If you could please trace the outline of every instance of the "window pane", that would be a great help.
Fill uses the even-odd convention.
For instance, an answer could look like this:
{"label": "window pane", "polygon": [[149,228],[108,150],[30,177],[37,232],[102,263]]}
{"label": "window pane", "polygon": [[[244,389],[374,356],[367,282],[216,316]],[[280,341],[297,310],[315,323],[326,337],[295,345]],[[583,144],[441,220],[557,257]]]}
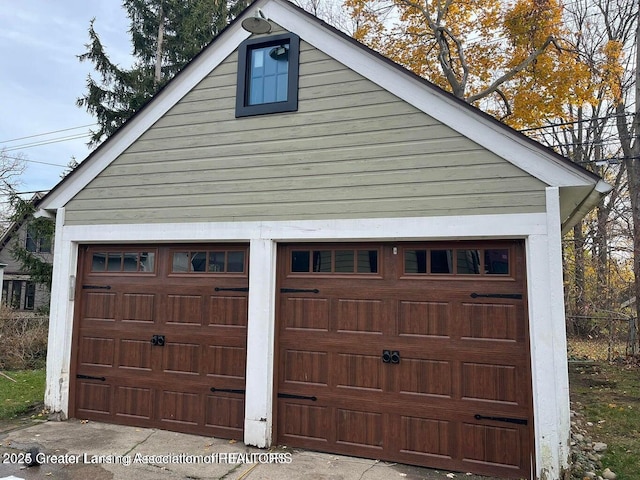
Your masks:
{"label": "window pane", "polygon": [[342,273],[354,273],[354,250],[341,250],[335,252],[335,272]]}
{"label": "window pane", "polygon": [[288,85],[288,58],[289,44],[284,44],[253,49],[250,54],[248,104],[253,105],[286,101],[287,99]]}
{"label": "window pane", "polygon": [[509,249],[488,249],[484,251],[485,273],[490,274],[509,274]]}
{"label": "window pane", "polygon": [[91,271],[97,272],[101,272],[105,271],[106,262],[106,258],[107,254],[105,253],[95,253],[93,254]]}
{"label": "window pane", "polygon": [[35,305],[35,298],[36,288],[35,284],[31,282],[27,282],[26,287],[25,302],[24,306],[25,310],[33,310]]}
{"label": "window pane", "polygon": [[410,274],[423,273],[427,273],[427,250],[407,250],[404,252],[405,258],[405,273]]}
{"label": "window pane", "polygon": [[292,251],[292,272],[309,272],[309,268],[310,252],[308,251]]}
{"label": "window pane", "polygon": [[207,255],[206,252],[191,252],[191,263],[190,261],[192,267],[191,271],[198,272],[206,272],[206,259]]}
{"label": "window pane", "polygon": [[244,252],[240,251],[236,252],[227,252],[227,272],[233,272],[231,273],[240,272],[238,273],[244,272]]}
{"label": "window pane", "polygon": [[448,274],[453,273],[452,256],[452,250],[431,250],[430,253],[431,273],[443,273]]}
{"label": "window pane", "polygon": [[52,244],[51,240],[51,236],[45,236],[39,238],[40,242],[40,252],[43,253],[51,253],[51,248]]}
{"label": "window pane", "polygon": [[225,252],[215,251],[209,253],[209,261],[208,272],[225,272]]}
{"label": "window pane", "polygon": [[457,250],[457,274],[480,274],[480,250]]}
{"label": "window pane", "polygon": [[155,252],[142,252],[140,255],[140,271],[145,272],[154,272],[155,268]]}
{"label": "window pane", "polygon": [[313,272],[327,273],[331,273],[331,251],[313,251]]}
{"label": "window pane", "polygon": [[366,251],[358,251],[358,265],[357,269],[358,273],[378,273],[378,250],[368,250]]}
{"label": "window pane", "polygon": [[27,230],[26,243],[25,247],[28,252],[37,252],[37,240],[35,232],[33,228],[29,226]]}
{"label": "window pane", "polygon": [[188,272],[189,270],[188,266],[189,266],[189,252],[175,252],[173,255],[173,261],[172,272]]}
{"label": "window pane", "polygon": [[108,255],[107,267],[107,271],[121,271],[122,261],[122,253],[118,253],[110,252]]}
{"label": "window pane", "polygon": [[138,271],[138,252],[134,253],[124,253],[124,258],[123,271],[134,272]]}

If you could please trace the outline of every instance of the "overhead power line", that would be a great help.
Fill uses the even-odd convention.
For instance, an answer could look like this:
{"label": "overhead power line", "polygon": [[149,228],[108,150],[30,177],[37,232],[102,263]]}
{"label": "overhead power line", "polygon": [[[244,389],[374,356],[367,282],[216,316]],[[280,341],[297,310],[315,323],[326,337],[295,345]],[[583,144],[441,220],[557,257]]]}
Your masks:
{"label": "overhead power line", "polygon": [[37,137],[53,135],[53,134],[89,127],[97,125],[93,122],[92,124],[82,125],[80,126],[67,128],[48,132],[37,134],[25,136],[7,140],[0,141],[0,143],[8,143]]}
{"label": "overhead power line", "polygon": [[59,167],[61,168],[65,168],[68,166],[66,165],[62,165],[54,163],[32,160],[15,156],[7,155],[2,155],[6,158],[14,159],[16,160],[20,160],[29,163],[34,163],[46,165]]}
{"label": "overhead power line", "polygon": [[60,137],[55,139],[45,140],[24,144],[13,146],[5,149],[2,151],[8,152],[45,145],[56,143],[84,138],[88,137],[92,134],[88,133],[83,133],[64,137]]}
{"label": "overhead power line", "polygon": [[558,123],[546,125],[538,127],[534,127],[518,130],[521,132],[525,132],[563,126],[571,125],[599,120],[605,120],[612,119],[620,117],[626,117],[636,115],[633,113],[627,113],[623,114],[617,114],[598,117],[587,118],[582,120],[578,120]]}

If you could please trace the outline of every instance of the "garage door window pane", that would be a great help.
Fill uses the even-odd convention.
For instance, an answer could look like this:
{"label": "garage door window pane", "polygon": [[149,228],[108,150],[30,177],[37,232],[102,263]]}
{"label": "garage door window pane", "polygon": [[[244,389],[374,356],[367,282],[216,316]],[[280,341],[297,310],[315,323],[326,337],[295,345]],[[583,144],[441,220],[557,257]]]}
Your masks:
{"label": "garage door window pane", "polygon": [[209,261],[209,272],[225,272],[225,252],[210,252]]}
{"label": "garage door window pane", "polygon": [[358,273],[378,273],[378,250],[367,250],[365,251],[358,251],[358,267],[357,269]]}
{"label": "garage door window pane", "polygon": [[488,249],[484,251],[485,271],[486,274],[509,274],[509,249]]}
{"label": "garage door window pane", "polygon": [[339,250],[335,252],[335,271],[338,273],[354,273],[354,250]]}
{"label": "garage door window pane", "polygon": [[206,252],[191,252],[191,262],[192,271],[197,272],[206,272],[206,259],[207,255]]}
{"label": "garage door window pane", "polygon": [[457,274],[480,274],[480,250],[457,250]]}
{"label": "garage door window pane", "polygon": [[244,252],[228,252],[228,256],[227,260],[228,262],[227,267],[227,271],[231,273],[240,273],[244,272]]}
{"label": "garage door window pane", "polygon": [[94,253],[93,255],[92,262],[92,266],[91,270],[95,272],[103,272],[105,271],[107,254],[105,253]]}
{"label": "garage door window pane", "polygon": [[155,252],[141,252],[140,255],[140,272],[155,272]]}
{"label": "garage door window pane", "polygon": [[309,272],[310,251],[292,251],[292,272]]}
{"label": "garage door window pane", "polygon": [[189,252],[175,252],[173,255],[173,259],[172,272],[189,272]]}
{"label": "garage door window pane", "polygon": [[331,273],[332,269],[331,260],[331,251],[313,251],[313,272],[327,273]]}
{"label": "garage door window pane", "polygon": [[405,250],[405,274],[422,274],[427,273],[427,250]]}
{"label": "garage door window pane", "polygon": [[431,273],[448,274],[453,273],[453,263],[452,250],[431,250],[430,253]]}
{"label": "garage door window pane", "polygon": [[122,253],[118,253],[110,252],[108,254],[107,267],[107,271],[121,271],[122,261]]}
{"label": "garage door window pane", "polygon": [[138,252],[135,253],[124,253],[123,271],[130,272],[138,272]]}

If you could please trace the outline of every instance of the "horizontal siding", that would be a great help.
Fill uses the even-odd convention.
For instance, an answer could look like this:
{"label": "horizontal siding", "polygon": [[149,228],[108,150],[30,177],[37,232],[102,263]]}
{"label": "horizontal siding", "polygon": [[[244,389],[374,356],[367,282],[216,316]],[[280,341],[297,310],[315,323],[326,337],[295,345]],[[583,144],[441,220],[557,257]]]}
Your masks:
{"label": "horizontal siding", "polygon": [[544,184],[392,95],[302,41],[300,58],[299,111],[235,119],[237,53],[230,56],[85,188],[66,207],[67,224],[133,223],[144,222],[223,221],[349,218],[542,212],[544,208]]}

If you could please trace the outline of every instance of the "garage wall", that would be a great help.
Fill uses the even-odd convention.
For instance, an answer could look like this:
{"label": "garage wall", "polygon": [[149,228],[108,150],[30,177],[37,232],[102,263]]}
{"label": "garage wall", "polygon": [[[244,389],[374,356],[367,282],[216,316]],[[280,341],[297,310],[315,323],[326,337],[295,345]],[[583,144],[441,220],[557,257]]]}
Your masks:
{"label": "garage wall", "polygon": [[145,222],[225,221],[432,216],[458,214],[527,213],[544,211],[544,184],[374,84],[306,43],[301,41],[299,112],[235,119],[235,104],[237,52],[229,57],[97,177],[67,205],[67,224],[109,224]]}

